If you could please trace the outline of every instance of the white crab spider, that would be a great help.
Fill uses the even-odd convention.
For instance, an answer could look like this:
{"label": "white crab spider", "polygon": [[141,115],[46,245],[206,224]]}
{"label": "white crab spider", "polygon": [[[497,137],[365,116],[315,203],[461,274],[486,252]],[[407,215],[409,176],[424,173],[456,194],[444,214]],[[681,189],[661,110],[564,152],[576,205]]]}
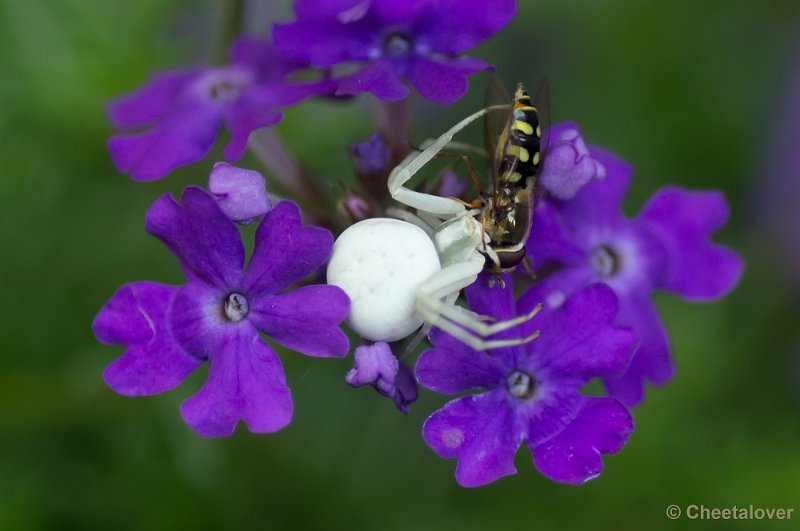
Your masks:
{"label": "white crab spider", "polygon": [[389,191],[395,200],[417,210],[416,214],[393,208],[390,213],[401,219],[375,218],[362,221],[345,230],[335,243],[327,274],[328,283],[342,288],[351,299],[351,312],[347,323],[362,337],[375,341],[395,341],[407,336],[424,324],[422,330],[408,348],[412,349],[433,326],[439,327],[476,350],[486,350],[524,343],[538,336],[537,332],[523,339],[493,340],[486,338],[527,321],[539,311],[539,305],[528,314],[509,320],[486,324],[491,318],[482,316],[454,304],[461,290],[474,282],[484,267],[485,260],[479,249],[491,256],[493,252],[479,222],[475,218],[478,210],[469,210],[460,202],[453,199],[417,192],[404,186],[414,175],[450,143],[456,133],[488,112],[499,107],[487,107],[462,120],[438,138],[425,143],[422,152],[411,154],[391,172],[388,181]]}

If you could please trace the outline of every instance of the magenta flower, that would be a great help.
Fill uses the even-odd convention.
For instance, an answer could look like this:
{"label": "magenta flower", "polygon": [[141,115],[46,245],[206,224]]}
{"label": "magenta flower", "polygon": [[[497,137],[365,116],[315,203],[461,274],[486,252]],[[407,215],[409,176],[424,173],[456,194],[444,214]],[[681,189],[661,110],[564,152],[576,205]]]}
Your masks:
{"label": "magenta flower", "polygon": [[311,285],[287,291],[292,284],[308,276],[328,259],[332,246],[332,235],[324,229],[302,226],[298,208],[291,202],[281,202],[263,218],[256,232],[254,253],[243,271],[245,252],[238,230],[206,191],[193,187],[185,189],[180,206],[169,194],[162,196],[149,210],[146,217],[146,230],[163,241],[179,259],[188,281],[184,286],[170,286],[138,281],[120,288],[94,319],[93,331],[102,343],[127,345],[125,354],[106,368],[104,377],[110,388],[123,395],[150,395],[173,388],[205,360],[209,363],[209,376],[201,390],[181,404],[181,415],[198,434],[208,437],[231,435],[240,419],[244,421],[251,432],[266,433],[278,430],[290,423],[293,405],[280,360],[272,348],[260,338],[259,331],[287,348],[318,357],[342,357],[348,352],[348,339],[338,327],[349,311],[349,299],[339,288],[325,285]]}
{"label": "magenta flower", "polygon": [[[464,487],[481,486],[515,473],[514,456],[523,442],[527,445],[540,472],[554,481],[579,484],[597,476],[603,469],[601,455],[619,452],[634,429],[633,420],[627,409],[614,398],[584,396],[579,390],[593,378],[611,376],[625,369],[635,345],[635,336],[629,328],[612,326],[617,307],[615,295],[606,285],[596,284],[582,290],[557,309],[544,308],[531,322],[504,333],[500,337],[524,337],[538,329],[542,336],[526,344],[484,352],[475,351],[437,328],[430,336],[434,348],[422,353],[416,365],[416,376],[423,387],[446,394],[454,394],[477,389],[480,393],[457,398],[432,414],[424,424],[423,435],[427,444],[442,458],[457,458],[456,479]],[[539,302],[540,295],[534,287],[515,305],[509,274],[504,288],[489,288],[485,275],[466,290],[471,310],[503,320],[527,313]]]}
{"label": "magenta flower", "polygon": [[274,25],[273,32],[275,45],[287,58],[325,67],[355,62],[361,66],[357,71],[342,78],[336,92],[343,95],[370,92],[380,99],[390,101],[403,99],[410,93],[403,80],[411,84],[423,97],[444,104],[453,103],[466,92],[468,75],[490,67],[486,62],[460,55],[493,35],[511,21],[517,9],[514,0],[420,0],[412,2],[396,0],[297,0],[295,4],[296,22]]}
{"label": "magenta flower", "polygon": [[389,345],[385,342],[378,342],[370,346],[360,346],[355,349],[353,369],[346,374],[346,382],[351,386],[356,388],[371,384],[379,394],[392,399],[398,409],[404,413],[408,413],[408,406],[417,399],[418,393],[417,385],[409,368],[393,354]]}
{"label": "magenta flower", "polygon": [[109,118],[115,127],[126,132],[112,136],[108,144],[112,160],[119,171],[130,175],[134,180],[147,181],[162,178],[176,168],[194,163],[205,157],[213,145],[223,123],[231,134],[223,152],[228,161],[236,161],[244,154],[251,131],[273,125],[282,119],[281,109],[308,97],[333,90],[335,83],[325,80],[315,83],[299,84],[283,81],[283,76],[297,66],[280,57],[268,43],[240,38],[232,47],[230,64],[218,67],[195,67],[169,71],[153,77],[144,87],[110,103],[108,110]]}
{"label": "magenta flower", "polygon": [[631,167],[615,156],[598,148],[591,148],[590,155],[606,169],[606,178],[590,181],[569,201],[540,201],[535,211],[527,251],[535,268],[557,268],[539,289],[548,293],[545,299],[550,306],[557,306],[567,297],[591,283],[606,282],[619,296],[619,314],[615,323],[632,327],[640,338],[640,344],[625,374],[605,379],[606,389],[629,406],[637,404],[643,399],[645,380],[659,386],[673,378],[675,370],[669,351],[668,338],[651,298],[654,290],[665,290],[695,301],[715,300],[728,292],[738,283],[743,267],[743,261],[733,250],[711,243],[710,238],[727,221],[728,211],[724,196],[719,191],[690,191],[675,187],[667,187],[656,193],[632,221],[622,214],[621,204],[632,173]]}

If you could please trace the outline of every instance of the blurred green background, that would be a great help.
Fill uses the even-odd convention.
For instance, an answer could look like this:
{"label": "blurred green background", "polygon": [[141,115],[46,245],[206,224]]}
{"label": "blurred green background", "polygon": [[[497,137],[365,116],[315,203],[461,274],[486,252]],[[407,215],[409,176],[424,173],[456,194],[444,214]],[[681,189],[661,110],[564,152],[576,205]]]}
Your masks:
{"label": "blurred green background", "polygon": [[[157,183],[137,184],[114,171],[104,146],[110,131],[102,110],[107,99],[139,86],[154,69],[178,66],[212,56],[218,48],[226,8],[213,1],[1,0],[0,5],[0,471],[0,529],[378,529],[382,530],[585,529],[798,529],[800,523],[800,282],[782,262],[783,252],[758,219],[761,188],[781,181],[769,171],[776,120],[787,111],[786,82],[800,66],[800,5],[795,1],[520,1],[520,14],[507,29],[472,54],[495,64],[508,86],[520,80],[534,86],[544,74],[550,80],[553,120],[578,120],[587,140],[617,151],[637,170],[626,208],[633,215],[653,191],[667,183],[726,190],[733,218],[717,239],[745,254],[748,268],[739,288],[722,303],[693,305],[668,295],[656,297],[672,339],[679,372],[673,384],[653,391],[635,412],[637,430],[621,453],[605,458],[606,472],[582,488],[554,484],[538,475],[526,450],[518,452],[518,474],[477,490],[461,489],[453,479],[454,462],[437,459],[420,438],[420,425],[446,398],[425,392],[406,418],[370,389],[352,390],[342,380],[352,360],[316,360],[289,353],[283,356],[296,404],[293,424],[275,435],[255,436],[240,428],[231,439],[203,440],[180,420],[177,406],[204,381],[203,368],[176,390],[156,397],[131,399],[115,395],[104,385],[100,372],[123,350],[97,344],[90,331],[91,318],[119,285],[139,278],[177,283],[183,280],[174,256],[143,230],[144,211],[163,191],[179,192],[186,183],[203,183],[218,153]],[[373,127],[368,96],[350,104],[310,103],[290,111],[279,130],[302,160],[328,177],[351,173],[344,145],[365,138]],[[668,504],[719,506],[795,507],[791,522],[671,521],[664,514]],[[415,139],[433,135],[480,106],[485,79],[476,75],[466,98],[447,108],[415,101]],[[255,29],[289,17],[286,2],[265,1],[248,24]]]}

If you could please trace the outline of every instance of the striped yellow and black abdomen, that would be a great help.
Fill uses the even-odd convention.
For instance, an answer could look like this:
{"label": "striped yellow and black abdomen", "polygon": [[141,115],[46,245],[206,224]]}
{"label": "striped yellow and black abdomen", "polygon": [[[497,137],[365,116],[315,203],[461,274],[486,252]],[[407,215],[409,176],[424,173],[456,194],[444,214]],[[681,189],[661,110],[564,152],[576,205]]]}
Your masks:
{"label": "striped yellow and black abdomen", "polygon": [[500,179],[525,189],[531,184],[527,181],[535,178],[539,171],[541,160],[541,130],[538,111],[532,104],[529,96],[523,86],[520,84],[515,95],[512,117],[510,123],[503,162],[500,167]]}

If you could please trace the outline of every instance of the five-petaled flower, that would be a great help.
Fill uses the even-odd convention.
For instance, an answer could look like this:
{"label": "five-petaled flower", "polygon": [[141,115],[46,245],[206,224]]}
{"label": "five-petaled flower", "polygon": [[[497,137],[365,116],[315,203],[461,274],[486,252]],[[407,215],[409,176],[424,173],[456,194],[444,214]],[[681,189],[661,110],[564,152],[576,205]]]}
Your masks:
{"label": "five-petaled flower", "polygon": [[231,63],[225,66],[184,68],[163,73],[152,78],[144,87],[111,102],[108,109],[109,118],[115,127],[126,132],[112,136],[108,145],[112,160],[119,171],[129,174],[134,180],[147,181],[162,178],[176,168],[194,163],[204,158],[213,145],[223,122],[231,134],[223,152],[228,161],[236,161],[244,154],[251,131],[273,125],[282,119],[281,109],[308,97],[332,91],[336,84],[329,80],[307,83],[296,83],[283,80],[284,76],[299,66],[282,58],[265,41],[243,38],[234,42],[231,51]]}
{"label": "five-petaled flower", "polygon": [[[434,329],[431,338],[434,348],[423,352],[418,360],[415,372],[421,386],[441,393],[452,394],[478,389],[483,392],[455,399],[430,416],[422,428],[425,441],[442,458],[457,458],[456,479],[460,485],[468,487],[480,486],[515,473],[514,457],[522,442],[526,443],[540,472],[554,481],[579,484],[597,476],[603,469],[601,455],[619,452],[633,429],[633,420],[627,409],[616,398],[584,396],[579,390],[593,378],[611,376],[623,370],[630,359],[636,341],[633,332],[625,327],[611,326],[618,306],[613,291],[603,284],[594,284],[577,293],[558,309],[545,308],[529,322],[497,336],[505,338],[525,337],[538,328],[540,337],[526,344],[483,352],[475,351],[439,329]],[[535,286],[515,303],[509,274],[505,278],[505,287],[489,287],[486,274],[466,290],[471,310],[505,320],[530,312],[540,299],[541,291]]]}
{"label": "five-petaled flower", "polygon": [[403,80],[407,81],[425,98],[445,104],[454,102],[466,92],[468,75],[491,67],[479,59],[460,55],[496,33],[511,21],[516,11],[515,0],[299,0],[294,4],[296,22],[274,25],[273,32],[275,45],[286,57],[313,65],[327,67],[348,63],[356,63],[364,66],[340,80],[336,93],[344,95],[370,92],[380,99],[390,101],[403,99],[410,93]]}
{"label": "five-petaled flower", "polygon": [[264,433],[278,430],[290,423],[293,405],[279,357],[258,333],[262,332],[281,345],[315,357],[342,357],[349,351],[348,339],[338,327],[349,311],[349,298],[338,288],[325,285],[310,285],[286,291],[291,285],[308,276],[329,258],[333,238],[327,230],[302,226],[299,209],[291,202],[281,202],[263,218],[256,232],[254,251],[244,272],[245,250],[237,229],[205,190],[191,186],[184,191],[181,206],[168,193],[155,202],[146,214],[146,230],[163,241],[178,257],[188,281],[184,286],[171,286],[138,281],[120,288],[95,318],[93,329],[100,342],[126,345],[128,350],[105,370],[104,377],[111,388],[123,395],[150,395],[173,388],[205,360],[209,363],[209,376],[201,390],[181,404],[181,413],[185,421],[202,436],[230,436],[239,420],[243,420],[251,432]]}
{"label": "five-petaled flower", "polygon": [[675,187],[667,187],[657,192],[632,221],[622,214],[621,204],[632,173],[631,167],[616,156],[597,148],[590,148],[590,156],[606,169],[606,177],[588,182],[570,201],[546,200],[537,203],[527,250],[534,268],[558,269],[544,281],[548,304],[557,306],[567,297],[590,283],[603,282],[613,288],[619,298],[619,313],[616,323],[632,327],[640,338],[640,344],[624,374],[604,379],[608,391],[631,407],[643,399],[645,379],[659,386],[670,380],[676,372],[670,356],[667,336],[651,298],[654,290],[665,290],[695,301],[713,300],[724,295],[736,285],[743,269],[743,261],[734,251],[710,242],[711,235],[726,223],[728,215],[727,202],[720,191],[691,191]]}

